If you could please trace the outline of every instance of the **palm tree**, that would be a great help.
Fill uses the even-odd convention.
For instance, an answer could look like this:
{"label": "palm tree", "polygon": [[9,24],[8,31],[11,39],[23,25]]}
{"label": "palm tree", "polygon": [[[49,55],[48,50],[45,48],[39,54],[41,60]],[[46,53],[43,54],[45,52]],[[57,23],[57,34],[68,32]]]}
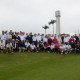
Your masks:
{"label": "palm tree", "polygon": [[45,29],[45,34],[46,36],[46,31],[49,27],[46,25],[43,27],[41,27]]}
{"label": "palm tree", "polygon": [[49,25],[53,24],[53,36],[54,34],[54,24],[56,21],[57,20],[52,20],[48,23]]}

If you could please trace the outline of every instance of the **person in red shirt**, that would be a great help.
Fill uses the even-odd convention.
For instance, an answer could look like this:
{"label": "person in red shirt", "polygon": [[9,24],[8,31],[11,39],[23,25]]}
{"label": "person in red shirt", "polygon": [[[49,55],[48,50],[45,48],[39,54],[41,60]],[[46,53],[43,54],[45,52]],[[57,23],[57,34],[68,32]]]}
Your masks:
{"label": "person in red shirt", "polygon": [[71,36],[70,40],[69,38],[69,43],[72,44],[76,41],[75,40],[73,36]]}
{"label": "person in red shirt", "polygon": [[50,52],[50,45],[47,41],[44,45],[44,48],[45,52],[48,51],[46,52]]}
{"label": "person in red shirt", "polygon": [[48,42],[51,46],[52,41],[51,37],[48,38]]}
{"label": "person in red shirt", "polygon": [[58,42],[58,40],[55,36],[54,39],[51,41],[55,44],[59,43]]}
{"label": "person in red shirt", "polygon": [[54,47],[54,51],[57,52],[59,52],[60,46],[57,42]]}
{"label": "person in red shirt", "polygon": [[75,47],[75,41],[74,36],[70,36],[72,37],[69,39],[69,43],[71,46],[73,50]]}

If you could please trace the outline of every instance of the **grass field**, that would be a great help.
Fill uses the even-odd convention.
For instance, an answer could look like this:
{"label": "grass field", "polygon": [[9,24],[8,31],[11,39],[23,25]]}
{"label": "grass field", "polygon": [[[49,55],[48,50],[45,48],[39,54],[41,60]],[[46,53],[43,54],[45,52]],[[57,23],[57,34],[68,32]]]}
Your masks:
{"label": "grass field", "polygon": [[0,80],[80,80],[80,55],[78,54],[60,55],[60,54],[44,53],[21,53],[5,54],[1,54],[0,52]]}

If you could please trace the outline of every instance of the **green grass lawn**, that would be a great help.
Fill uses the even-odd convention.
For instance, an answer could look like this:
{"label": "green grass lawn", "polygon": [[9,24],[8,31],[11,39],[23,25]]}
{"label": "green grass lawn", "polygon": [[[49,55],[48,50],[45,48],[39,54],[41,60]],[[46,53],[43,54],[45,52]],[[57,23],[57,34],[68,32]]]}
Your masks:
{"label": "green grass lawn", "polygon": [[5,54],[1,54],[0,52],[0,80],[80,80],[80,55],[78,54],[74,54],[62,55],[58,54],[46,53],[19,53]]}

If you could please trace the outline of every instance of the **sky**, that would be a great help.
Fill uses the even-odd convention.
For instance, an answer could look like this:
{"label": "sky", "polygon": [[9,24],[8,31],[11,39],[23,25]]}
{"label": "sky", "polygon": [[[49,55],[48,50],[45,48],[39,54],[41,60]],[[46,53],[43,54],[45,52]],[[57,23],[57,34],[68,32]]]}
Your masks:
{"label": "sky", "polygon": [[[10,31],[8,30],[19,31],[23,31],[27,33],[31,32],[36,33],[44,33],[44,29],[42,27],[46,25],[44,24],[48,25],[48,22],[52,20],[52,19],[56,19],[55,15],[55,11],[60,10],[61,14],[60,20],[61,24],[60,22],[61,28],[61,33],[67,33],[72,34],[80,32],[80,8],[79,10],[80,6],[80,0],[0,0],[0,34],[2,30],[6,30]],[[51,25],[49,25],[49,29],[47,29],[47,34],[51,34],[53,33],[52,29],[53,31],[53,26]],[[56,27],[56,22],[54,25],[54,30]]]}

